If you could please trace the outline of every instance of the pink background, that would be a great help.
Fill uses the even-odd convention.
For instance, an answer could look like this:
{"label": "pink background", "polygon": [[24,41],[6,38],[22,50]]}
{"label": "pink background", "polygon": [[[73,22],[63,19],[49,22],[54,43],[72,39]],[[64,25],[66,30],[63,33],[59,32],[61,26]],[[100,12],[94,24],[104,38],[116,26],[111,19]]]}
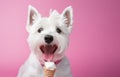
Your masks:
{"label": "pink background", "polygon": [[74,77],[120,77],[120,1],[118,0],[0,0],[0,77],[16,77],[18,69],[19,69],[20,65],[24,63],[24,62],[27,58],[30,52],[28,45],[26,41],[28,34],[26,31],[25,27],[26,27],[28,5],[30,4],[37,8],[42,15],[44,16],[48,16],[48,13],[50,8],[59,10],[61,13],[63,9],[69,5],[73,6],[74,12],[74,28],[72,33],[70,37],[70,45],[66,53],[70,61],[73,74]]}

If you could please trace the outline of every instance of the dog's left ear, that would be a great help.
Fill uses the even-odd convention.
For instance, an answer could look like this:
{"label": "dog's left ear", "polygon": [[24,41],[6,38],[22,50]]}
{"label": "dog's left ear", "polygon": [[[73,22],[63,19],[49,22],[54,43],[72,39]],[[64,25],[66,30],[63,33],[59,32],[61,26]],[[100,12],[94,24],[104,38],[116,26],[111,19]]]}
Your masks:
{"label": "dog's left ear", "polygon": [[31,27],[34,26],[35,22],[38,21],[39,18],[41,17],[37,10],[37,9],[30,5],[28,7],[28,16],[27,23],[27,27],[26,27],[28,32],[32,31],[31,30]]}
{"label": "dog's left ear", "polygon": [[73,10],[71,6],[70,6],[66,8],[65,8],[62,13],[62,15],[65,19],[65,23],[67,26],[69,30],[70,31],[71,31],[73,22]]}

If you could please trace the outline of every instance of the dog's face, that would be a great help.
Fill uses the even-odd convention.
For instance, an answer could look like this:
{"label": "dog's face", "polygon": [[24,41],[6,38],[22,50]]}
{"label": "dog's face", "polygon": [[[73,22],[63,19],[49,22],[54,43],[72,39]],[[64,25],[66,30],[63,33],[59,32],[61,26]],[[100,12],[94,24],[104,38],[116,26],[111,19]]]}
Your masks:
{"label": "dog's face", "polygon": [[60,14],[55,10],[50,12],[50,16],[48,17],[42,17],[34,7],[30,6],[29,7],[28,12],[28,16],[27,27],[26,27],[29,34],[28,41],[30,48],[33,54],[34,53],[40,61],[46,61],[50,60],[51,61],[55,61],[60,59],[64,56],[64,52],[68,45],[68,40],[69,40],[68,38],[72,28],[73,19],[72,21],[73,16],[73,12],[71,7],[70,6],[68,7]]}

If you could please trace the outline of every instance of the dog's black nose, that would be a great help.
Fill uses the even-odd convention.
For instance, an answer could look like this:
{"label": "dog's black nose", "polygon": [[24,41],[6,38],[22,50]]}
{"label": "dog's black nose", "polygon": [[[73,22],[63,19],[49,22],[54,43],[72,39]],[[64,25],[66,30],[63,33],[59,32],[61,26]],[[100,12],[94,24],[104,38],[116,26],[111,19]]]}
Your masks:
{"label": "dog's black nose", "polygon": [[50,43],[53,41],[53,36],[51,35],[46,35],[44,38],[45,42],[49,44]]}

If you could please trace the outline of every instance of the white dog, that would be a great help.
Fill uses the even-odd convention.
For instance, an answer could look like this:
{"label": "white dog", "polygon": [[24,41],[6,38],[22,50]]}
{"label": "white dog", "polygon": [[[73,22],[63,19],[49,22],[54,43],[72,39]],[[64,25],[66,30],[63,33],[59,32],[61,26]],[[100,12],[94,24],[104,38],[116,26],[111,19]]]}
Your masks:
{"label": "white dog", "polygon": [[29,5],[28,14],[27,27],[26,27],[29,34],[29,36],[27,40],[31,51],[30,55],[26,62],[22,65],[20,69],[17,77],[44,77],[43,69],[44,63],[44,62],[49,61],[51,61],[55,63],[57,68],[56,67],[56,71],[54,77],[72,77],[72,75],[69,63],[67,59],[64,54],[64,52],[68,45],[69,39],[69,35],[71,31],[73,22],[73,11],[71,6],[67,7],[60,15],[56,10],[50,11],[50,16],[48,17],[42,17],[34,7],[30,6]]}

